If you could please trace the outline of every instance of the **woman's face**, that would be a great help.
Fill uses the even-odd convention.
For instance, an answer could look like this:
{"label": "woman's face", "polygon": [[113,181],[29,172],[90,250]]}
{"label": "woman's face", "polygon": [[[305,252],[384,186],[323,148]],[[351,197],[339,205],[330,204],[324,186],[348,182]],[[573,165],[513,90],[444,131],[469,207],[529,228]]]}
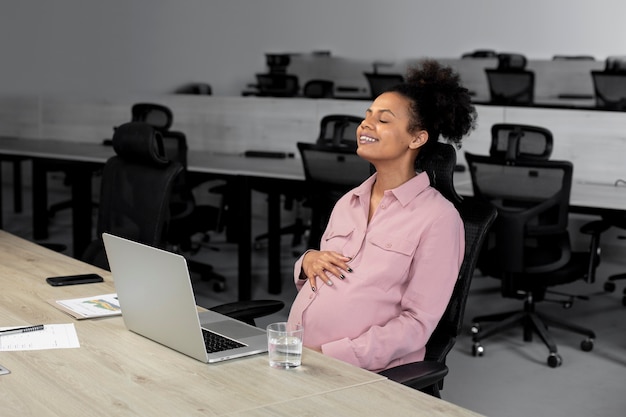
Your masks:
{"label": "woman's face", "polygon": [[366,111],[365,119],[357,129],[357,141],[358,147],[357,152],[359,156],[373,163],[384,160],[393,161],[415,155],[414,150],[421,146],[419,136],[427,135],[425,131],[409,132],[408,129],[411,121],[410,100],[398,93],[388,92],[378,96]]}

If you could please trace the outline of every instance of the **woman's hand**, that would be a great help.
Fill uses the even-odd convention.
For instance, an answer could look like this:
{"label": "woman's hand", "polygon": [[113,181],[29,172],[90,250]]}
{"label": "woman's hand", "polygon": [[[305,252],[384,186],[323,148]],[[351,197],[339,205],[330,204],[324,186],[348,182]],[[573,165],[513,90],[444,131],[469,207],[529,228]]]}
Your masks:
{"label": "woman's hand", "polygon": [[351,258],[342,255],[342,254],[332,251],[321,251],[311,250],[305,254],[302,263],[302,271],[308,280],[313,291],[316,291],[317,279],[320,279],[329,286],[333,285],[332,280],[328,273],[335,277],[341,279],[345,278],[344,272],[353,272],[347,263]]}

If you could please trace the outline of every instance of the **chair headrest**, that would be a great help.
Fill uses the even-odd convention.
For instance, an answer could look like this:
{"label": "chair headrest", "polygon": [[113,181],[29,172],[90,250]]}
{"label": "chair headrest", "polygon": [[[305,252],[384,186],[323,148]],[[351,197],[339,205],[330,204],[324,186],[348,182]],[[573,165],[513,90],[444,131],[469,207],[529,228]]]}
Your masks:
{"label": "chair headrest", "polygon": [[112,140],[114,149],[117,155],[121,158],[128,161],[134,161],[144,165],[155,166],[166,166],[170,162],[165,156],[162,138],[161,134],[148,124],[141,122],[129,122],[116,127]]}
{"label": "chair headrest", "polygon": [[605,71],[608,72],[618,73],[622,73],[626,72],[626,56],[610,56],[606,58],[605,65]]}
{"label": "chair headrest", "polygon": [[501,53],[497,55],[498,59],[498,70],[518,70],[526,68],[527,60],[524,55],[515,53]]}

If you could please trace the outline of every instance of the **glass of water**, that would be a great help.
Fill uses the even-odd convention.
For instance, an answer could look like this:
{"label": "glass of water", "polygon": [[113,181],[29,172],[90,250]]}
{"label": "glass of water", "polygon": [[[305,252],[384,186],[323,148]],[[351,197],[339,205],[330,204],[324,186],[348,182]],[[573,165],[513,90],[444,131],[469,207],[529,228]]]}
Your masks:
{"label": "glass of water", "polygon": [[284,322],[277,322],[267,326],[268,349],[269,359],[269,366],[276,368],[293,368],[301,365],[303,333],[303,326]]}

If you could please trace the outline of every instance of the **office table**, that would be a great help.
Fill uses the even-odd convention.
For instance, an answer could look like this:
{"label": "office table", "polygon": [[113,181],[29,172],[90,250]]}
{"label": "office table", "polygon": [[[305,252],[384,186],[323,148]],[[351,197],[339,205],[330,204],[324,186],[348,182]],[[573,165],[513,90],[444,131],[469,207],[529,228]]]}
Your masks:
{"label": "office table", "polygon": [[[0,286],[2,290],[0,308],[0,326],[74,323],[81,348],[2,352],[0,362],[11,374],[0,376],[2,414],[20,416],[68,416],[102,414],[121,416],[152,416],[293,415],[289,410],[298,410],[309,415],[338,415],[353,416],[372,415],[371,411],[381,410],[390,415],[407,415],[407,409],[413,414],[473,416],[477,414],[387,380],[381,376],[305,349],[302,367],[291,370],[270,369],[265,354],[209,365],[188,357],[127,330],[120,316],[100,319],[76,320],[49,304],[48,300],[83,297],[114,292],[114,282],[108,272],[0,230]],[[97,272],[106,279],[103,283],[65,287],[51,287],[45,283],[45,276]]]}
{"label": "office table", "polygon": [[[219,178],[228,178],[235,187],[237,204],[238,246],[238,299],[243,300],[251,299],[251,255],[252,251],[251,212],[251,191],[255,181],[273,184],[274,192],[268,195],[268,229],[269,233],[268,262],[269,293],[279,293],[281,285],[280,248],[280,185],[284,182],[304,182],[304,174],[300,159],[245,158],[241,155],[193,150],[188,153],[188,172]],[[0,155],[15,155],[28,156],[33,159],[33,224],[35,239],[41,238],[47,222],[46,177],[46,164],[70,162],[72,167],[73,225],[74,257],[79,257],[92,238],[91,191],[91,172],[105,163],[114,153],[113,148],[95,143],[72,142],[55,140],[31,139],[19,139],[0,137]],[[573,212],[600,215],[608,211],[626,211],[626,186],[617,186],[573,180],[570,207]],[[460,195],[473,195],[470,176],[466,171],[454,173],[455,186]]]}

